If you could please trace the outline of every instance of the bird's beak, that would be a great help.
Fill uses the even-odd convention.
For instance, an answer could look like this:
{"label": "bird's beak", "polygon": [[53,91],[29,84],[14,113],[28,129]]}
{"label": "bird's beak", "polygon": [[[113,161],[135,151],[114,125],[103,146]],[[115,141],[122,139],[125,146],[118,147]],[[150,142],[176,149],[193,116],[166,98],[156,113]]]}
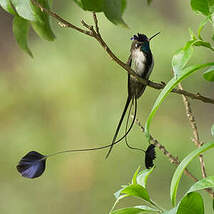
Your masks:
{"label": "bird's beak", "polygon": [[149,39],[150,42],[153,38],[159,34],[161,33],[159,32],[155,34],[150,38]]}

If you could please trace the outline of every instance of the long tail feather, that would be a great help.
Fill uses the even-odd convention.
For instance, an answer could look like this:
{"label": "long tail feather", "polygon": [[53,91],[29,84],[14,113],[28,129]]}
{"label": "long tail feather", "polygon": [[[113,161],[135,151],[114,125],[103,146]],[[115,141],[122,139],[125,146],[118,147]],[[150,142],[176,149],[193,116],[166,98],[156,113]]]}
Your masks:
{"label": "long tail feather", "polygon": [[[125,132],[125,142],[128,148],[135,150],[137,150],[145,152],[143,149],[135,147],[133,147],[130,145],[129,145],[127,137],[127,133],[126,135],[127,132],[128,124],[130,116],[131,110],[133,106],[133,101],[132,101],[128,114],[126,123]],[[135,97],[135,106],[134,104],[135,109],[134,113],[133,122],[135,121],[137,109],[137,100]]]}
{"label": "long tail feather", "polygon": [[[128,96],[123,112],[118,125],[114,136],[112,142],[111,146],[106,156],[106,160],[107,159],[111,152],[114,144],[115,144],[116,139],[120,129],[122,123],[127,110],[131,100],[132,100],[132,97]],[[119,142],[121,140],[120,138]]]}

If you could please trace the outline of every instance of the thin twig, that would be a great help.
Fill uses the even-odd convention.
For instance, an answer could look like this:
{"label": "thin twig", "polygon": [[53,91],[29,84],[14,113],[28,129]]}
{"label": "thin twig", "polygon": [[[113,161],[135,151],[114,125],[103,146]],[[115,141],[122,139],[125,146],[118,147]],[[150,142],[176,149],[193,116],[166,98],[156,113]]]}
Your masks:
{"label": "thin twig", "polygon": [[[168,159],[172,164],[179,165],[180,163],[179,159],[178,158],[173,156],[161,143],[160,145],[160,142],[151,135],[150,134],[150,139],[157,148],[159,148],[160,151],[167,157],[168,157]],[[184,173],[196,182],[199,180],[187,169],[186,170],[185,168]],[[136,119],[135,121],[138,126],[140,127],[141,131],[145,133],[145,129],[144,128],[140,122],[139,119]],[[214,191],[213,193],[212,189],[205,189],[205,191],[207,191],[212,198],[214,195]]]}
{"label": "thin twig", "polygon": [[98,23],[98,20],[95,12],[93,12],[93,16],[96,29],[97,34],[100,35]]}
{"label": "thin twig", "polygon": [[178,89],[173,89],[172,92],[178,94],[184,95],[192,99],[202,100],[200,101],[207,103],[214,104],[214,99],[207,97],[203,96],[199,93],[197,93],[195,94],[184,90]]}
{"label": "thin twig", "polygon": [[[120,60],[111,50],[107,45],[104,40],[103,40],[99,31],[98,22],[95,11],[93,14],[94,22],[95,22],[95,26],[96,32],[93,27],[94,26],[91,26],[86,23],[82,20],[81,23],[89,30],[85,30],[78,27],[72,24],[61,17],[55,13],[43,7],[35,0],[31,0],[33,4],[34,4],[40,8],[41,10],[54,18],[59,21],[58,24],[62,27],[67,27],[72,28],[82,33],[92,37],[96,39],[104,49],[111,58],[119,65],[130,74],[134,76],[137,80],[143,84],[158,90],[163,89],[166,85],[162,83],[158,83],[143,79],[136,74],[128,65]],[[178,94],[184,95],[190,97],[188,98],[199,100],[203,102],[208,103],[214,104],[214,99],[207,97],[200,95],[202,94],[196,93],[196,94],[186,91],[179,89],[174,88],[171,92]]]}
{"label": "thin twig", "polygon": [[[193,141],[198,148],[201,147],[202,143],[200,141],[198,130],[195,118],[193,114],[192,109],[190,103],[187,98],[187,97],[183,95],[182,98],[183,96],[184,107],[185,105],[186,113],[187,117],[193,130]],[[205,165],[202,153],[199,157],[201,168],[201,170],[203,178],[204,178],[208,175],[206,175]],[[183,88],[181,84],[179,83],[178,87],[182,90],[183,90]]]}

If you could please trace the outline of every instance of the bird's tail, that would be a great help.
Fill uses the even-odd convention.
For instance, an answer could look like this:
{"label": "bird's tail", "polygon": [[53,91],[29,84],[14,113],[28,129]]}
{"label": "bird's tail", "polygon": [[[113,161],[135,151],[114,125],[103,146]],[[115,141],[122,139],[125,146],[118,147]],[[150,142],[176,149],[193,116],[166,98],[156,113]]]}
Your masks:
{"label": "bird's tail", "polygon": [[[106,156],[106,160],[107,159],[111,152],[114,144],[115,144],[116,139],[120,129],[122,123],[125,115],[126,113],[131,100],[132,100],[132,97],[130,96],[128,96],[123,112],[118,125],[114,136],[112,142],[111,146]],[[124,137],[124,136],[120,139],[118,140],[121,141]]]}
{"label": "bird's tail", "polygon": [[[133,105],[133,101],[132,101],[128,114],[126,123],[125,132],[125,136],[124,134],[125,138],[125,142],[128,147],[129,148],[135,150],[137,150],[145,152],[143,149],[135,147],[133,147],[130,145],[129,145],[127,137],[128,130],[127,132],[128,126],[128,124],[131,112]],[[132,128],[133,124],[135,121],[137,109],[137,100],[135,97],[135,106],[134,104],[135,109],[132,123],[129,129]]]}

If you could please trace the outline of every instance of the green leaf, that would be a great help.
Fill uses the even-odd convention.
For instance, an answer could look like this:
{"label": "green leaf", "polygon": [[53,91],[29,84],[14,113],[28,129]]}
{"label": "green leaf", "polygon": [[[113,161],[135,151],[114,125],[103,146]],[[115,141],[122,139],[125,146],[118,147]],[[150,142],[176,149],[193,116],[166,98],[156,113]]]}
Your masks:
{"label": "green leaf", "polygon": [[116,24],[120,24],[126,27],[127,27],[126,23],[123,21],[122,17],[122,13],[124,10],[126,1],[122,0],[103,0],[104,2],[103,6],[103,10],[105,15],[112,23]]}
{"label": "green leaf", "polygon": [[190,36],[191,40],[197,40],[197,39],[191,28],[188,29]]}
{"label": "green leaf", "polygon": [[212,39],[214,42],[214,36],[213,34]]}
{"label": "green leaf", "polygon": [[183,173],[183,172],[187,166],[195,157],[200,155],[201,153],[206,151],[214,147],[214,142],[212,142],[210,143],[204,144],[203,146],[197,149],[192,152],[187,156],[184,159],[179,165],[176,170],[171,181],[170,192],[171,201],[173,206],[175,206],[176,202],[176,196],[178,187],[181,177]]}
{"label": "green leaf", "polygon": [[111,209],[111,211],[112,211],[120,200],[126,197],[128,197],[128,195],[119,195],[116,199],[116,200]]}
{"label": "green leaf", "polygon": [[214,63],[205,63],[207,64],[202,64],[190,66],[184,69],[178,77],[173,77],[167,84],[161,92],[156,100],[150,113],[146,122],[145,127],[145,132],[148,139],[149,139],[149,132],[151,121],[154,116],[160,105],[173,88],[175,88],[178,83],[200,69],[210,66],[213,66],[214,64]]}
{"label": "green leaf", "polygon": [[208,16],[210,13],[208,4],[208,0],[191,0],[191,4],[192,10],[193,10],[198,13],[200,13],[206,16]]}
{"label": "green leaf", "polygon": [[121,189],[114,193],[114,195],[116,199],[120,197],[121,195],[122,190],[123,190],[129,185],[124,185]]}
{"label": "green leaf", "polygon": [[204,27],[207,23],[209,21],[210,17],[208,16],[209,17],[205,17],[205,19],[203,19],[200,23],[198,30],[198,35],[199,39],[203,40],[201,35],[201,31],[202,31]]}
{"label": "green leaf", "polygon": [[203,74],[204,79],[208,80],[209,81],[214,81],[214,66],[212,66],[206,70]]}
{"label": "green leaf", "polygon": [[160,212],[160,210],[158,209],[153,208],[145,205],[141,205],[139,206],[135,206],[135,208],[143,209],[144,210],[148,212]]}
{"label": "green leaf", "polygon": [[[49,16],[44,12],[43,12],[29,0],[0,0],[0,5],[6,10],[14,15],[18,15],[23,18],[32,22],[32,26],[38,35],[44,39],[51,41],[54,40],[55,37],[51,29],[49,21]],[[49,7],[48,0],[37,0],[38,3],[42,6],[47,9],[49,9]],[[16,11],[14,11],[12,6],[11,5],[12,3]]]}
{"label": "green leaf", "polygon": [[103,1],[105,0],[81,0],[82,4],[82,8],[85,10],[97,12],[99,12],[103,11]]}
{"label": "green leaf", "polygon": [[181,201],[179,204],[177,211],[177,214],[204,214],[204,205],[203,200],[200,194],[196,192],[191,192],[193,193],[188,193]]}
{"label": "green leaf", "polygon": [[104,12],[105,16],[113,23],[116,24],[120,24],[126,27],[127,27],[126,23],[123,21],[122,16],[126,8],[126,0],[74,0],[75,3],[79,5],[82,9],[89,11],[100,12]]}
{"label": "green leaf", "polygon": [[214,136],[214,123],[211,128],[211,135]]}
{"label": "green leaf", "polygon": [[148,193],[146,189],[140,185],[138,184],[132,184],[128,186],[121,191],[121,193],[126,194],[128,196],[134,196],[145,200],[149,202],[150,202],[150,198]]}
{"label": "green leaf", "polygon": [[15,37],[17,42],[20,47],[21,48],[32,57],[33,57],[32,53],[28,47],[27,41],[29,28],[30,26],[29,21],[22,18],[18,16],[15,16],[13,20],[13,33]]}
{"label": "green leaf", "polygon": [[146,169],[140,172],[137,177],[137,184],[139,184],[145,188],[146,188],[147,180],[149,176],[152,172],[154,168],[153,166],[152,168],[148,169]]}
{"label": "green leaf", "polygon": [[[55,38],[55,36],[50,26],[49,15],[44,12],[41,11],[37,6],[32,4],[33,11],[35,15],[35,20],[36,21],[32,22],[32,26],[35,32],[42,38],[49,41],[53,41]],[[38,3],[44,8],[49,9],[49,5],[47,0],[37,0]]]}
{"label": "green leaf", "polygon": [[83,5],[81,0],[74,0],[74,1],[77,5],[83,9]]}
{"label": "green leaf", "polygon": [[[126,197],[133,196],[138,197],[150,202],[149,196],[145,188],[144,188],[137,184],[132,184],[128,186],[127,185],[123,186],[124,187],[115,193],[114,194],[115,198],[116,196],[116,200],[111,210],[112,211],[120,200]],[[135,173],[136,174],[137,171],[138,173],[139,167]],[[135,177],[135,174],[134,176],[132,177]],[[137,178],[133,179],[135,180]]]}
{"label": "green leaf", "polygon": [[146,211],[143,210],[138,208],[131,207],[129,208],[125,208],[116,210],[110,213],[113,214],[140,214]]}
{"label": "green leaf", "polygon": [[123,193],[123,195],[121,194],[122,190],[123,190],[129,185],[124,185],[123,188],[122,188],[116,192],[115,191],[114,195],[116,199],[116,200],[111,210],[113,210],[117,203],[122,199],[126,197],[128,197],[128,195],[124,195]]}
{"label": "green leaf", "polygon": [[177,210],[177,207],[174,208],[170,210],[168,210],[162,213],[163,214],[176,214]]}
{"label": "green leaf", "polygon": [[192,187],[188,190],[187,194],[188,193],[204,189],[209,188],[213,188],[214,186],[214,176],[209,176],[205,178],[201,180],[200,180],[191,186]]}
{"label": "green leaf", "polygon": [[150,5],[152,1],[153,0],[147,0],[147,4]]}
{"label": "green leaf", "polygon": [[178,51],[177,52],[173,57],[172,60],[172,64],[173,70],[175,74],[175,75],[179,75],[180,74],[182,70],[188,62],[190,59],[192,55],[193,51],[193,46],[192,48],[193,44],[197,41],[195,40],[191,40],[189,41],[188,41],[184,47],[185,48],[183,48]]}
{"label": "green leaf", "polygon": [[214,211],[214,199],[211,201],[213,202],[212,207]]}
{"label": "green leaf", "polygon": [[203,41],[204,40],[199,40],[195,42],[194,45],[195,46],[200,46],[208,48],[212,50],[213,52],[214,50],[214,49],[209,42]]}
{"label": "green leaf", "polygon": [[137,184],[137,176],[140,169],[140,165],[137,170],[135,172],[132,178],[132,184]]}
{"label": "green leaf", "polygon": [[34,14],[33,10],[32,9],[32,5],[30,0],[11,0],[11,1],[13,4],[19,16],[21,16],[21,17],[30,21],[34,21],[36,20]]}
{"label": "green leaf", "polygon": [[113,214],[138,214],[152,212],[158,212],[160,211],[153,208],[146,206],[134,206],[136,207],[131,207],[127,208],[119,209],[112,212],[110,213]]}
{"label": "green leaf", "polygon": [[0,0],[0,6],[6,11],[13,15],[16,15],[16,13],[12,7],[11,4],[10,0]]}
{"label": "green leaf", "polygon": [[211,14],[214,13],[214,0],[208,0],[208,4],[209,10]]}
{"label": "green leaf", "polygon": [[120,24],[126,27],[127,27],[126,23],[124,22],[122,18],[122,14],[124,13],[126,6],[126,0],[74,0],[75,3],[85,10],[97,12],[104,12],[105,16],[113,23],[116,24]]}
{"label": "green leaf", "polygon": [[121,8],[122,14],[123,14],[126,8],[127,4],[126,0],[121,0]]}

